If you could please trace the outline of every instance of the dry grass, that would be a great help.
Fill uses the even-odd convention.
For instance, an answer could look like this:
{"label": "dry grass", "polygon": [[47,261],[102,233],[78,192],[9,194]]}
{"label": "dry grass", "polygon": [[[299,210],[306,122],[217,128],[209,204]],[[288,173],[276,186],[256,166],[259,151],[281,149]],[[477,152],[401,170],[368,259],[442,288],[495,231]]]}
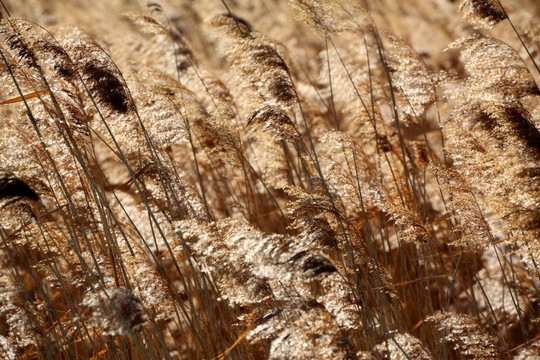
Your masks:
{"label": "dry grass", "polygon": [[539,297],[540,225],[540,26],[540,6],[534,1],[465,0],[461,5],[449,0],[313,1],[178,0],[155,3],[116,0],[106,1],[3,0],[0,28],[0,358],[12,359],[540,359]]}

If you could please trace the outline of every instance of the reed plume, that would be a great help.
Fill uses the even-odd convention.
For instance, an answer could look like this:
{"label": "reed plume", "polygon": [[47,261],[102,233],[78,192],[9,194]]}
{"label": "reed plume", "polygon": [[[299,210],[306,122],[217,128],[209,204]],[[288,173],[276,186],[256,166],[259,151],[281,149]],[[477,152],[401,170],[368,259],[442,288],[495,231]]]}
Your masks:
{"label": "reed plume", "polygon": [[11,360],[36,358],[61,359],[532,359],[539,356],[538,295],[540,218],[538,33],[534,21],[540,14],[538,3],[525,0],[517,7],[502,1],[347,1],[164,1],[139,5],[125,0],[74,4],[53,0],[2,0],[0,10],[0,357]]}

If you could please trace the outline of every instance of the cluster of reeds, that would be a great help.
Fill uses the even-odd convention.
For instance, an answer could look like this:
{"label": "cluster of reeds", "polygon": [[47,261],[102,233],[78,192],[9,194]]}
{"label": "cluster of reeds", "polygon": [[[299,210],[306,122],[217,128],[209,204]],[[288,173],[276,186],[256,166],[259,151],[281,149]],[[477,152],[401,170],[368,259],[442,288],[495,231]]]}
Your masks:
{"label": "cluster of reeds", "polygon": [[48,0],[0,0],[0,313],[0,359],[540,359],[540,269],[540,67],[540,6],[533,0],[514,3],[496,0],[434,1],[416,0],[167,1],[144,4],[123,1],[71,2]]}

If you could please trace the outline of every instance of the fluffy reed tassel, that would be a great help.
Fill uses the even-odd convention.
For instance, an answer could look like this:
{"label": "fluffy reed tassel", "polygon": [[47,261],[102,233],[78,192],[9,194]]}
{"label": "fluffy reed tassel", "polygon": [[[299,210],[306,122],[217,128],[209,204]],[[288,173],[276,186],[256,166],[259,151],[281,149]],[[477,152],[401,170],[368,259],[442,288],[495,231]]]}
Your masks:
{"label": "fluffy reed tassel", "polygon": [[483,28],[490,28],[495,24],[507,18],[507,14],[499,0],[464,0],[460,6],[460,11],[463,12],[463,18],[474,25]]}
{"label": "fluffy reed tassel", "polygon": [[439,331],[444,332],[440,340],[452,344],[455,350],[464,356],[474,359],[482,360],[494,359],[492,360],[505,359],[500,351],[497,339],[490,334],[487,330],[478,324],[470,316],[452,313],[439,313],[428,318],[426,321],[433,323]]}

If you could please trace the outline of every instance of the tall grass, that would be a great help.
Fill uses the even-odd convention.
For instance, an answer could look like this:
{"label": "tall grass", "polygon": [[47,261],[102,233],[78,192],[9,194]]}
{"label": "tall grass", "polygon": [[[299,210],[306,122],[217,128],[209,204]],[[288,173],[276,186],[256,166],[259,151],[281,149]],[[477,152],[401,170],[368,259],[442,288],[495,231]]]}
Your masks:
{"label": "tall grass", "polygon": [[0,56],[0,357],[4,359],[531,359],[539,357],[540,166],[539,97],[540,6],[535,1],[509,2],[493,0],[376,1],[175,1],[143,4],[123,2],[2,1]]}

